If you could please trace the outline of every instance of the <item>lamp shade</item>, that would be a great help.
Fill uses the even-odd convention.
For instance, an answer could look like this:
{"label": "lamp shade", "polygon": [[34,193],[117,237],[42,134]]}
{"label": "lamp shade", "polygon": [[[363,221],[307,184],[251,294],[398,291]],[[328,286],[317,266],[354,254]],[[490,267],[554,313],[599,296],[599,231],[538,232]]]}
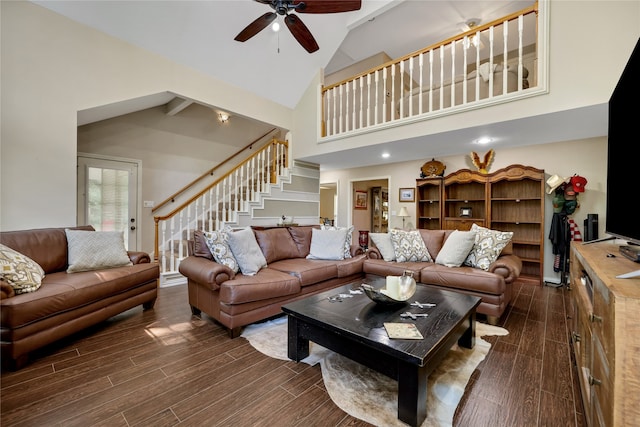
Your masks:
{"label": "lamp shade", "polygon": [[401,207],[401,208],[397,216],[400,217],[406,217],[410,216],[410,215],[407,210],[406,207]]}

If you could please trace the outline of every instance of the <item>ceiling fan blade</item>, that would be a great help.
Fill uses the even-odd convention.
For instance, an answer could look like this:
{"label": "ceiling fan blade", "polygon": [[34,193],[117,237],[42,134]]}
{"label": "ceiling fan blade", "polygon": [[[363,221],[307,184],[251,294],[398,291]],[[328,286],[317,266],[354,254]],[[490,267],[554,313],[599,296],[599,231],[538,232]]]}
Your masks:
{"label": "ceiling fan blade", "polygon": [[295,11],[299,13],[338,13],[359,10],[361,7],[361,0],[295,0],[291,2],[295,6],[302,3],[305,5],[303,5],[296,7]]}
{"label": "ceiling fan blade", "polygon": [[255,20],[242,30],[233,40],[243,42],[254,36],[259,32],[268,26],[277,16],[277,14],[273,12],[268,12],[263,15]]}
{"label": "ceiling fan blade", "polygon": [[303,22],[297,16],[292,14],[293,15],[287,15],[284,20],[287,26],[294,37],[310,54],[320,49],[315,39],[309,30]]}

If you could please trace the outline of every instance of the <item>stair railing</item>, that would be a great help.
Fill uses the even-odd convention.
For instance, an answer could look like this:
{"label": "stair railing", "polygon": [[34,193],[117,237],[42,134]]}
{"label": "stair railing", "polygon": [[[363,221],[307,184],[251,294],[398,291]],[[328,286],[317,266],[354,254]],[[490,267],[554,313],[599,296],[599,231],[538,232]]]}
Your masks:
{"label": "stair railing", "polygon": [[196,229],[210,231],[222,229],[226,224],[236,222],[240,212],[249,212],[251,202],[258,202],[262,194],[268,192],[268,186],[278,182],[279,178],[286,175],[288,167],[288,142],[275,139],[248,158],[166,215],[154,216],[155,232],[154,259],[160,263],[161,273],[177,272],[180,260],[190,254],[190,242]]}

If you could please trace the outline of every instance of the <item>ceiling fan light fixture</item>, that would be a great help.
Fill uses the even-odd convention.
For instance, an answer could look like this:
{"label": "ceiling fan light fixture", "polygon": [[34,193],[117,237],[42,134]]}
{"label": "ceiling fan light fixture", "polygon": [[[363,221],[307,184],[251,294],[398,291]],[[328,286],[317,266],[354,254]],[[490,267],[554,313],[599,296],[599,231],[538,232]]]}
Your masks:
{"label": "ceiling fan light fixture", "polygon": [[271,26],[272,31],[277,33],[278,32],[279,32],[281,27],[279,23],[277,22],[273,22],[273,24]]}

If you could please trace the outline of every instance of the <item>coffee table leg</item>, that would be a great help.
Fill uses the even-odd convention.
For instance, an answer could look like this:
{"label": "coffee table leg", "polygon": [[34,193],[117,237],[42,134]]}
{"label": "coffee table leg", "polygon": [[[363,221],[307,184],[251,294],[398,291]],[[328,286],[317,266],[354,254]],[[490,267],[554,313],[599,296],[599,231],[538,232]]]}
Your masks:
{"label": "coffee table leg", "polygon": [[414,365],[400,363],[398,375],[398,419],[412,426],[420,426],[426,418],[427,396],[427,382],[428,380],[425,369]]}
{"label": "coffee table leg", "polygon": [[468,324],[468,327],[459,339],[458,342],[459,346],[470,349],[474,347],[475,343],[475,333],[476,315],[475,310],[469,315],[467,320]]}
{"label": "coffee table leg", "polygon": [[297,362],[309,356],[309,340],[302,337],[299,334],[298,320],[294,317],[288,315],[288,358]]}

